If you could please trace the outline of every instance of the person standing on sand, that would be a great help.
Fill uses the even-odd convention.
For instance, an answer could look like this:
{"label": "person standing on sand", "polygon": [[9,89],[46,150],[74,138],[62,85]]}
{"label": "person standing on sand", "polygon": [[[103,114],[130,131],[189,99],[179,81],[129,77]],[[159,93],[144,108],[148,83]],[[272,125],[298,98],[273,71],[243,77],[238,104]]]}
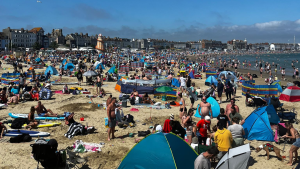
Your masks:
{"label": "person standing on sand", "polygon": [[[202,98],[202,102],[200,104],[200,108],[198,110],[199,112],[197,112],[201,115],[201,119],[204,119],[206,115],[207,116],[210,116],[211,119],[213,118],[212,113],[211,104],[206,101],[206,96],[203,96]],[[200,109],[201,109],[201,113],[200,114]],[[210,112],[210,115],[209,114]]]}
{"label": "person standing on sand", "polygon": [[260,67],[260,73],[262,79],[263,67]]}
{"label": "person standing on sand", "polygon": [[217,91],[219,99],[219,104],[223,103],[222,102],[222,94],[224,90],[224,86],[220,79],[218,79]]}
{"label": "person standing on sand", "polygon": [[[116,107],[115,102],[116,104],[116,99],[114,96],[111,100],[111,103],[108,105],[107,109],[108,123],[109,127],[108,132],[108,140],[109,142],[112,137],[112,139],[116,138],[115,137],[114,135],[116,123],[116,118],[115,111]],[[110,139],[110,133],[112,136],[111,138]]]}

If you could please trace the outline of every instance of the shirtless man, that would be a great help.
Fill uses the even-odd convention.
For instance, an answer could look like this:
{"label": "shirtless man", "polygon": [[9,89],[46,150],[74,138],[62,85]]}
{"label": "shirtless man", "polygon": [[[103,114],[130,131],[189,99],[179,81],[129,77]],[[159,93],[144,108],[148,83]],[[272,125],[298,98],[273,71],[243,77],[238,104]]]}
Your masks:
{"label": "shirtless man", "polygon": [[11,96],[10,100],[6,103],[8,104],[13,103],[18,104],[19,99],[18,98],[16,95],[12,95],[14,96]]}
{"label": "shirtless man", "polygon": [[[206,103],[206,98],[204,95],[202,98],[202,102],[200,103],[199,114],[201,115],[201,119],[203,119],[206,117],[204,116],[209,116],[209,112],[210,114],[211,119],[213,118],[212,113],[211,104],[207,102]],[[201,109],[201,114],[200,111],[200,107]]]}
{"label": "shirtless man", "polygon": [[226,114],[229,118],[229,114],[231,113],[231,107],[234,106],[237,113],[239,113],[239,108],[236,104],[235,106],[235,100],[233,97],[230,101],[231,103],[226,105],[225,116]]}
{"label": "shirtless man", "polygon": [[[44,106],[44,105],[41,104],[41,101],[38,101],[38,104],[35,108],[38,115],[42,117],[57,117],[57,114],[54,114],[50,109],[46,109]],[[51,114],[48,114],[49,113]]]}
{"label": "shirtless man", "polygon": [[102,77],[101,79],[99,74],[97,77],[96,86],[96,92],[99,97],[100,97],[100,94],[102,82]]}
{"label": "shirtless man", "polygon": [[112,95],[110,95],[106,102],[106,106],[108,107],[110,105],[112,97]]}
{"label": "shirtless man", "polygon": [[114,96],[111,100],[110,106],[109,104],[107,109],[108,123],[109,127],[108,132],[108,141],[110,141],[110,133],[111,135],[112,133],[112,137],[111,138],[114,139],[115,137],[114,135],[116,123],[116,118],[115,111],[116,107],[115,102],[116,104],[116,99]]}

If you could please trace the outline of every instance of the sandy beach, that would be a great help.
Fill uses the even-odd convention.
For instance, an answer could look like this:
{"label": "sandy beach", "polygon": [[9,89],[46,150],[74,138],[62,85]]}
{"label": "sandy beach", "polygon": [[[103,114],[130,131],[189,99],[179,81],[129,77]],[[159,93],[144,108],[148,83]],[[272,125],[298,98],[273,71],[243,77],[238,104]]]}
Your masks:
{"label": "sandy beach", "polygon": [[[82,124],[93,126],[97,129],[97,133],[81,136],[76,136],[72,139],[69,139],[64,136],[68,129],[67,125],[63,124],[57,127],[41,128],[33,130],[48,132],[52,135],[46,138],[56,139],[58,142],[58,149],[64,149],[72,144],[77,140],[81,140],[85,142],[96,143],[104,142],[105,144],[98,153],[82,153],[81,156],[88,157],[87,165],[82,168],[101,169],[108,169],[117,168],[122,159],[135,144],[134,140],[137,136],[137,131],[143,131],[148,130],[149,126],[153,126],[158,123],[162,125],[171,113],[175,114],[178,121],[179,108],[175,107],[168,109],[152,110],[148,108],[138,108],[139,112],[134,112],[128,111],[134,106],[123,108],[124,114],[132,114],[136,123],[135,127],[123,129],[116,127],[117,132],[115,134],[117,138],[107,142],[107,130],[104,124],[104,119],[107,115],[105,110],[96,105],[106,102],[108,95],[104,98],[94,98],[90,104],[91,100],[83,95],[67,95],[55,94],[51,100],[42,100],[42,104],[47,108],[52,110],[55,113],[62,114],[67,111],[75,111],[75,121],[80,122],[80,117],[84,117]],[[8,142],[9,137],[0,138],[0,168],[7,169],[17,168],[22,169],[36,168],[37,162],[31,156],[31,149],[30,145],[34,142],[13,144]],[[251,147],[251,156],[249,162],[249,169],[258,169],[262,168],[266,169],[293,168],[286,166],[288,156],[288,152],[291,145],[286,145],[285,150],[281,155],[287,157],[283,162],[279,161],[273,152],[270,153],[270,158],[268,161],[264,151],[257,153],[253,149],[267,142],[255,141],[247,141],[244,143],[250,143]],[[10,105],[6,108],[0,110],[0,121],[10,119],[7,113],[29,113],[30,107],[38,105],[36,101],[29,101],[24,103],[20,103],[16,105]],[[242,94],[240,86],[237,92],[237,99],[236,103],[239,107],[241,115],[246,118],[255,108],[245,106],[245,98]],[[104,89],[109,93],[118,98],[120,93],[114,90],[116,83],[112,82],[104,82]],[[294,108],[299,111],[300,103],[283,102],[285,110]],[[209,87],[204,85],[205,79],[191,80],[196,83],[196,87],[201,87],[202,91]],[[75,82],[78,80],[74,77],[63,77],[63,82]],[[92,94],[96,94],[96,88],[93,86],[81,86],[85,89],[90,90]],[[265,84],[263,79],[268,76],[264,74],[263,78],[255,78],[257,84]],[[62,86],[52,86],[52,90],[62,90]],[[190,106],[190,98],[184,97],[188,108]],[[9,68],[12,73],[12,66],[4,64],[3,67],[7,69]],[[136,133],[133,138],[127,137],[128,133]],[[217,124],[217,120],[213,118],[211,127]],[[225,108],[228,103],[222,103],[219,107]],[[300,124],[294,124],[295,129],[300,129]],[[276,146],[283,150],[284,143]],[[56,80],[59,76],[53,76],[50,80]],[[200,118],[193,118],[193,121],[198,122]],[[35,72],[44,72],[45,69],[40,69]],[[5,73],[8,71],[1,69],[0,73]],[[200,104],[200,100],[197,100],[194,105]],[[238,70],[245,73],[250,70]],[[286,80],[281,84],[286,86]],[[159,99],[154,99],[157,101],[165,103]],[[224,93],[223,100],[226,100]],[[255,74],[259,75],[258,70]],[[150,119],[150,112],[152,118]],[[73,87],[74,85],[68,86]],[[146,123],[146,125],[141,124]]]}

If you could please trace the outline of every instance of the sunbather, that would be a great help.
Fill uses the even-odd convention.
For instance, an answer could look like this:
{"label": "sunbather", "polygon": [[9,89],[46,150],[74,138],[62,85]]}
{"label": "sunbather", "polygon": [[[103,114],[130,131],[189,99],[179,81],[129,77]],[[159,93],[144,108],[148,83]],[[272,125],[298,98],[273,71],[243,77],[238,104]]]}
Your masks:
{"label": "sunbather", "polygon": [[44,117],[57,117],[57,114],[54,114],[50,109],[46,109],[44,106],[44,105],[41,104],[41,101],[38,101],[38,104],[35,108],[37,112],[38,115]]}
{"label": "sunbather", "polygon": [[150,97],[149,98],[147,91],[142,98],[144,104],[149,104],[153,105],[153,103]]}

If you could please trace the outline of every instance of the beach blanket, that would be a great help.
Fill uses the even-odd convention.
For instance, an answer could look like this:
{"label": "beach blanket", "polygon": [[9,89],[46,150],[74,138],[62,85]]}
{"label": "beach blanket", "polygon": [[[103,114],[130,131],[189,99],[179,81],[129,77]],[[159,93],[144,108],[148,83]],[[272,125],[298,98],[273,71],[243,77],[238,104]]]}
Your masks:
{"label": "beach blanket", "polygon": [[70,139],[77,135],[81,134],[82,133],[83,133],[84,126],[82,124],[75,122],[71,124],[66,134],[65,133],[65,137],[66,137]]}

